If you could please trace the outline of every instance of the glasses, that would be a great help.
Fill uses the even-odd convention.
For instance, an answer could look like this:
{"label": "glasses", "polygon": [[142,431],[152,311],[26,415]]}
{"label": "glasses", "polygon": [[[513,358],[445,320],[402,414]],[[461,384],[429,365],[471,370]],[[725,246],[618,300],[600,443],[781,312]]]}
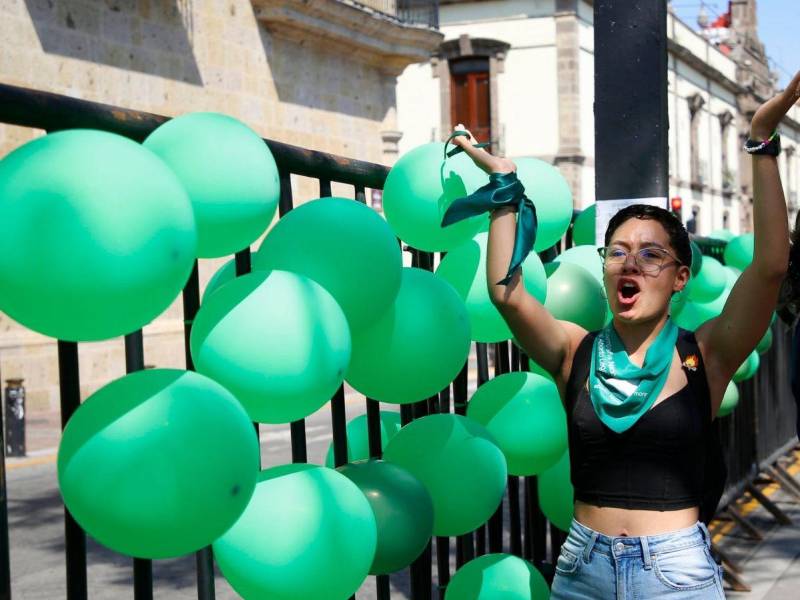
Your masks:
{"label": "glasses", "polygon": [[669,252],[664,249],[653,247],[644,248],[635,253],[631,253],[620,247],[616,246],[598,248],[598,252],[604,262],[604,266],[613,265],[621,265],[626,263],[629,255],[632,255],[636,264],[641,271],[647,273],[656,273],[673,264],[680,265],[683,263]]}

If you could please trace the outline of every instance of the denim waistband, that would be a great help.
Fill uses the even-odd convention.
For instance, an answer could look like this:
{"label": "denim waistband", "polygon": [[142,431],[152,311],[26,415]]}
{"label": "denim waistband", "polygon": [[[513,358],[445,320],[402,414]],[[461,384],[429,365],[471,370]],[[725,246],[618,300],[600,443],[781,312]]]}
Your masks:
{"label": "denim waistband", "polygon": [[652,536],[607,536],[588,527],[573,519],[566,544],[570,545],[574,544],[579,547],[574,549],[574,553],[581,552],[587,561],[592,552],[599,552],[613,557],[632,556],[646,556],[646,563],[651,555],[673,551],[700,545],[710,546],[710,534],[704,523],[698,522],[692,526],[683,529]]}

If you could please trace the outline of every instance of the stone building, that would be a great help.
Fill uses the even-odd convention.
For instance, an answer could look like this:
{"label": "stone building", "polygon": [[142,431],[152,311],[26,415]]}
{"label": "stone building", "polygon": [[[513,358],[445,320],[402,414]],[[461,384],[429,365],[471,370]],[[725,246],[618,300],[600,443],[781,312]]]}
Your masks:
{"label": "stone building", "polygon": [[[462,121],[480,137],[491,140],[494,151],[512,157],[535,156],[558,166],[572,188],[575,208],[582,209],[594,202],[594,127],[593,2],[589,0],[500,0],[489,2],[462,0],[441,0],[440,28],[446,39],[427,61],[410,65],[399,79],[397,97],[401,152],[430,140],[443,139],[457,122]],[[750,229],[752,192],[748,162],[740,149],[749,129],[749,122],[755,108],[773,93],[774,84],[757,31],[755,0],[732,0],[725,22],[706,23],[699,33],[670,13],[668,17],[668,77],[670,197],[682,199],[682,218],[695,233],[705,235],[725,227],[736,233]],[[796,212],[798,167],[795,149],[800,141],[800,111],[796,107],[781,127],[784,149],[780,162],[792,221]]]}
{"label": "stone building", "polygon": [[[435,3],[422,3],[422,10],[410,10],[415,3],[408,0],[75,0],[0,0],[0,82],[171,116],[198,110],[225,112],[243,121],[264,137],[363,160],[390,164],[396,157],[398,140],[395,104],[396,76],[410,63],[426,60],[442,39],[435,27]],[[58,379],[55,342],[19,326],[0,313],[0,378],[25,378],[29,410],[38,411],[58,407]],[[183,367],[182,311],[179,302],[145,329],[145,363],[157,366]],[[124,372],[124,340],[80,344],[82,396]],[[0,156],[42,132],[0,125]],[[295,198],[300,201],[318,194],[315,183],[294,179]],[[201,260],[201,286],[221,262]],[[352,187],[340,191],[352,195]]]}

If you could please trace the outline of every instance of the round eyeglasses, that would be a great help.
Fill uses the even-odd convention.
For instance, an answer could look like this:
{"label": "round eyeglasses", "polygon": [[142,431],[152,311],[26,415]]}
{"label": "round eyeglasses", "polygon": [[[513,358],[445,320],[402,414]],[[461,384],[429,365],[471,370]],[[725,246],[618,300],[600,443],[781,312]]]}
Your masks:
{"label": "round eyeglasses", "polygon": [[651,273],[656,273],[673,264],[680,265],[683,263],[665,249],[654,247],[643,248],[634,253],[628,252],[624,248],[617,246],[610,246],[598,248],[598,252],[604,262],[604,266],[615,265],[621,265],[626,263],[629,255],[632,255],[637,266],[642,272]]}

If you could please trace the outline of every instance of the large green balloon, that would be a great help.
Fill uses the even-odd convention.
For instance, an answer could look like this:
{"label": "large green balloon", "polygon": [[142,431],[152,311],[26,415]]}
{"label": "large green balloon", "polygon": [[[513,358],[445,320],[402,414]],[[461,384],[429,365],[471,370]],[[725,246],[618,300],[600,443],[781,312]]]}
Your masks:
{"label": "large green balloon", "polygon": [[432,396],[446,387],[455,377],[464,365],[470,349],[470,332],[468,316],[463,302],[450,284],[431,273],[417,268],[405,268],[402,272],[401,286],[394,304],[375,324],[364,330],[353,333],[353,351],[346,377],[351,386],[368,397],[381,401],[401,404],[418,401]]}
{"label": "large green balloon", "polygon": [[342,474],[327,468],[305,464],[292,464],[271,468],[260,473],[253,497],[239,520],[213,544],[214,556],[224,576],[238,594],[247,599],[291,600],[325,598],[348,598],[356,591],[367,576],[375,554],[377,537],[375,517],[368,501],[355,484]]}
{"label": "large green balloon", "polygon": [[266,237],[259,250],[253,257],[253,268],[261,270],[277,269],[299,273],[315,281],[328,290],[344,311],[352,331],[360,330],[376,321],[387,310],[396,297],[400,284],[402,264],[401,250],[389,226],[374,210],[356,201],[342,198],[323,198],[306,203],[292,210],[279,220]]}
{"label": "large green balloon", "polygon": [[58,452],[58,479],[64,502],[81,527],[101,543],[118,552],[142,558],[168,558],[190,553],[208,545],[230,527],[246,507],[254,489],[258,469],[259,447],[249,418],[235,397],[220,385],[197,373],[175,370],[157,369],[137,372],[116,380],[97,391],[79,407],[66,426]]}
{"label": "large green balloon", "polygon": [[709,256],[704,256],[700,270],[697,276],[693,278],[691,286],[689,290],[689,299],[699,302],[710,302],[719,296],[726,286],[728,279],[726,272],[722,264],[717,260]]}
{"label": "large green balloon", "polygon": [[[469,317],[472,339],[481,342],[497,342],[509,339],[512,334],[507,324],[490,299],[486,275],[487,233],[479,233],[472,239],[449,252],[441,262],[436,271],[436,275],[449,282],[464,301]],[[537,254],[532,251],[522,264],[524,286],[528,292],[541,302],[545,300],[547,289],[545,271]]]}
{"label": "large green balloon", "polygon": [[434,142],[417,147],[400,157],[390,171],[384,185],[383,196],[383,208],[388,222],[398,237],[415,248],[427,251],[447,251],[463,243],[474,236],[486,219],[486,215],[481,215],[441,228],[441,221],[447,209],[453,201],[471,193],[488,182],[488,176],[476,166],[466,154],[462,153],[445,161],[443,157],[444,143]]}
{"label": "large green balloon", "polygon": [[692,278],[696,277],[700,270],[702,266],[703,256],[701,251],[698,245],[694,241],[690,241],[690,245],[692,253],[691,269],[691,274]]}
{"label": "large green balloon", "polygon": [[114,134],[88,130],[70,130],[40,137],[19,147],[0,161],[0,223],[4,225],[0,241],[0,310],[27,327],[45,335],[69,341],[94,341],[122,335],[140,329],[165,310],[182,290],[192,269],[197,245],[197,233],[190,202],[178,179],[157,157],[134,142]]}
{"label": "large green balloon", "polygon": [[773,340],[773,333],[771,327],[766,330],[764,335],[758,344],[756,348],[756,352],[760,355],[765,354],[770,348],[772,344]]}
{"label": "large green balloon", "polygon": [[695,331],[708,320],[718,317],[719,313],[711,303],[700,303],[689,300],[684,303],[678,312],[672,315],[676,325],[687,330]]}
{"label": "large green balloon", "polygon": [[569,186],[558,168],[549,163],[539,159],[527,157],[514,159],[517,166],[517,175],[525,188],[527,197],[531,199],[536,208],[538,223],[538,228],[534,248],[537,252],[544,250],[552,246],[562,238],[566,232],[572,219],[573,209],[573,199]]}
{"label": "large green balloon", "polygon": [[315,282],[303,276],[283,271],[262,271],[241,276],[219,288],[201,307],[195,319],[190,339],[191,353],[196,369],[223,384],[242,402],[252,420],[265,423],[286,423],[308,416],[328,401],[341,384],[350,358],[351,340],[345,316],[331,295]]}
{"label": "large green balloon", "polygon": [[738,404],[740,398],[738,388],[732,380],[728,385],[724,394],[723,399],[717,414],[717,417],[723,417],[731,414]]}
{"label": "large green balloon", "polygon": [[754,250],[754,234],[748,233],[733,238],[729,241],[724,250],[724,258],[726,265],[732,266],[742,271],[747,268],[752,261]]}
{"label": "large green balloon", "polygon": [[544,305],[555,318],[578,324],[588,331],[598,331],[606,324],[606,310],[607,302],[603,286],[584,267],[567,262],[553,262],[545,265],[547,276],[547,298]]}
{"label": "large green balloon", "polygon": [[569,452],[565,452],[554,466],[540,474],[538,478],[538,493],[541,510],[550,522],[563,531],[568,531],[572,523],[574,508],[574,490],[570,478]]}
{"label": "large green balloon", "polygon": [[487,428],[506,457],[509,474],[521,476],[535,475],[555,464],[567,448],[567,435],[566,416],[558,389],[552,380],[538,374],[525,372],[512,372],[493,378],[477,389],[468,404],[467,416]]}
{"label": "large green balloon", "polygon": [[430,493],[434,504],[434,535],[449,536],[461,535],[476,528],[494,513],[501,501],[506,486],[507,472],[505,457],[492,436],[483,426],[464,416],[449,413],[431,415],[418,419],[403,427],[389,443],[384,454],[384,459],[404,467],[420,480]]}
{"label": "large green balloon", "polygon": [[500,553],[481,556],[467,563],[456,572],[447,587],[444,600],[546,600],[550,595],[549,587],[543,576],[530,562],[513,555]]}
{"label": "large green balloon", "polygon": [[574,220],[572,237],[574,245],[596,245],[596,204],[593,203],[577,215]]}
{"label": "large green balloon", "polygon": [[732,288],[738,280],[741,275],[742,271],[737,268],[732,266],[726,265],[724,268],[726,273],[727,279],[727,286]]}
{"label": "large green balloon", "polygon": [[337,470],[356,484],[365,495],[374,513],[377,527],[377,545],[373,562],[369,572],[374,575],[391,573],[407,566],[417,558],[425,548],[433,532],[433,503],[430,494],[420,481],[405,469],[395,464],[379,460],[371,460],[344,465]]}
{"label": "large green balloon", "polygon": [[733,381],[737,383],[749,379],[755,375],[760,365],[760,358],[757,352],[755,350],[748,355],[748,356],[733,375]]}
{"label": "large green balloon", "polygon": [[[346,426],[347,450],[347,459],[349,463],[370,458],[367,414],[362,414],[349,421]],[[399,412],[393,411],[380,411],[381,450],[385,449],[389,441],[401,429],[401,421]],[[335,464],[334,459],[333,442],[331,442],[326,457],[325,466],[333,468]]]}
{"label": "large green balloon", "polygon": [[150,134],[142,144],[162,158],[178,177],[188,193],[194,210],[199,234],[197,256],[207,258],[224,256],[246,248],[266,230],[276,211],[280,190],[277,167],[269,148],[259,136],[243,123],[229,116],[216,113],[198,112],[184,115],[166,122]]}

